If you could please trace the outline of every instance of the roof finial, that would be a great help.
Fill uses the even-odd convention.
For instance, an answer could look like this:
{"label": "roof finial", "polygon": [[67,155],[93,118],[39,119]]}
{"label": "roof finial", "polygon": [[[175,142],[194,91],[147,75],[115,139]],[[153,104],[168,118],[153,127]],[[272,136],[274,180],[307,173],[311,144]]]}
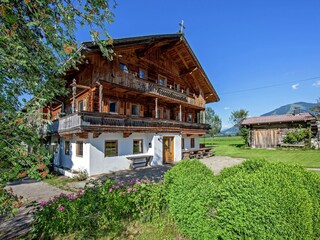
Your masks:
{"label": "roof finial", "polygon": [[185,29],[184,21],[182,19],[180,23],[179,22],[180,28],[180,29],[178,33],[183,34],[183,30]]}

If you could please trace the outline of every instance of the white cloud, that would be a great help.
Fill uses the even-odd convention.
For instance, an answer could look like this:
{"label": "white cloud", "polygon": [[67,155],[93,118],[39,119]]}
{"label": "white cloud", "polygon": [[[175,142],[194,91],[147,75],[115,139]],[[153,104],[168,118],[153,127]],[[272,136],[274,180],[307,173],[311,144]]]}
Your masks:
{"label": "white cloud", "polygon": [[224,110],[229,110],[231,108],[229,107],[224,107]]}
{"label": "white cloud", "polygon": [[291,86],[293,90],[297,90],[299,86],[299,83],[295,84],[294,84]]}
{"label": "white cloud", "polygon": [[317,80],[316,82],[311,85],[315,87],[320,87],[320,80]]}

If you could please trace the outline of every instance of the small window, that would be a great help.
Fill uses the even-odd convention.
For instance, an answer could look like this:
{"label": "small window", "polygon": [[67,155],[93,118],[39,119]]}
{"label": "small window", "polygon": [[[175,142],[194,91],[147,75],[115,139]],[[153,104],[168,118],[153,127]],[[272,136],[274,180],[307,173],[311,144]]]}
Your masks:
{"label": "small window", "polygon": [[182,137],[182,141],[181,146],[183,150],[185,147],[185,139],[183,138]]}
{"label": "small window", "polygon": [[143,69],[139,69],[139,78],[144,79],[146,78],[145,70]]}
{"label": "small window", "polygon": [[83,111],[84,111],[84,101],[82,100],[78,102],[78,112]]}
{"label": "small window", "polygon": [[105,157],[117,156],[118,154],[118,141],[116,140],[112,140],[110,141],[105,141]]}
{"label": "small window", "polygon": [[167,80],[167,78],[161,75],[158,75],[158,84],[162,86],[166,86]]}
{"label": "small window", "polygon": [[76,156],[81,157],[83,156],[83,142],[81,141],[77,141],[76,144]]}
{"label": "small window", "polygon": [[191,148],[195,148],[195,139],[193,138],[190,139],[191,143]]}
{"label": "small window", "polygon": [[65,155],[70,155],[70,142],[69,141],[65,141],[64,148]]}
{"label": "small window", "polygon": [[162,108],[158,108],[157,112],[158,118],[162,118],[163,110]]}
{"label": "small window", "polygon": [[129,71],[127,65],[123,63],[120,63],[120,68],[123,72],[128,73],[129,73]]}
{"label": "small window", "polygon": [[192,114],[188,114],[188,119],[187,120],[188,122],[192,122]]}
{"label": "small window", "polygon": [[139,105],[132,104],[131,107],[131,115],[134,116],[138,116],[139,114]]}
{"label": "small window", "polygon": [[170,109],[166,109],[166,119],[169,120],[170,118]]}
{"label": "small window", "polygon": [[143,140],[141,139],[137,139],[139,140],[133,140],[133,152],[134,154],[139,153],[143,153]]}
{"label": "small window", "polygon": [[115,101],[110,101],[109,104],[109,112],[112,113],[117,113],[117,102]]}

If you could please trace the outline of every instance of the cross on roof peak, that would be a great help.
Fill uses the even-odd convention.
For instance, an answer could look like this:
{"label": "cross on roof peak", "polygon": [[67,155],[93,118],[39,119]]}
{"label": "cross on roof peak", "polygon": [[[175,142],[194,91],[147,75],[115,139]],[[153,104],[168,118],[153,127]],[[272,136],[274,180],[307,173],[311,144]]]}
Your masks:
{"label": "cross on roof peak", "polygon": [[185,27],[184,22],[182,19],[181,22],[179,24],[180,27],[179,32],[181,34],[183,34],[183,30],[187,27]]}

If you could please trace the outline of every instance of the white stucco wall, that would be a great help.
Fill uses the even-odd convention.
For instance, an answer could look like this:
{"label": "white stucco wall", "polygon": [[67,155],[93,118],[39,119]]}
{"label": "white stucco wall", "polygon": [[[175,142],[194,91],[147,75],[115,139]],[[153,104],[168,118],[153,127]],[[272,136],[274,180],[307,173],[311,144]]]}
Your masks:
{"label": "white stucco wall", "polygon": [[[123,138],[123,133],[103,133],[97,138],[93,138],[92,134],[89,134],[89,139],[91,143],[90,153],[91,157],[90,166],[90,175],[94,175],[102,173],[105,173],[122,170],[129,169],[131,161],[127,160],[127,156],[133,154],[133,139],[143,139],[143,153],[148,153],[149,149],[149,144],[152,140],[154,134],[138,133],[133,133],[129,137]],[[106,140],[118,140],[118,156],[114,157],[104,157],[104,146]]]}
{"label": "white stucco wall", "polygon": [[[184,148],[185,150],[196,149],[200,147],[200,137],[197,135],[190,135],[192,136],[183,135],[182,138],[184,138]],[[191,148],[191,138],[194,138],[195,140],[195,144],[194,148]]]}
{"label": "white stucco wall", "polygon": [[[60,143],[60,163],[63,167],[78,171],[86,169],[89,175],[89,176],[94,175],[122,170],[129,169],[131,161],[127,159],[127,157],[133,155],[133,139],[143,139],[143,154],[152,155],[153,158],[150,164],[154,166],[163,164],[163,136],[174,137],[174,161],[176,162],[181,160],[182,156],[181,142],[182,136],[179,134],[164,133],[160,134],[148,133],[134,133],[126,138],[123,137],[123,133],[101,133],[98,138],[93,138],[93,134],[90,132],[87,139],[74,138],[70,139],[65,139],[61,138]],[[104,157],[105,140],[118,140],[118,156],[114,157]],[[83,141],[83,157],[76,156],[76,141]],[[70,155],[65,155],[65,141],[70,141]],[[195,138],[195,147],[199,146],[199,139]],[[185,140],[186,146],[190,146],[190,138]]]}

